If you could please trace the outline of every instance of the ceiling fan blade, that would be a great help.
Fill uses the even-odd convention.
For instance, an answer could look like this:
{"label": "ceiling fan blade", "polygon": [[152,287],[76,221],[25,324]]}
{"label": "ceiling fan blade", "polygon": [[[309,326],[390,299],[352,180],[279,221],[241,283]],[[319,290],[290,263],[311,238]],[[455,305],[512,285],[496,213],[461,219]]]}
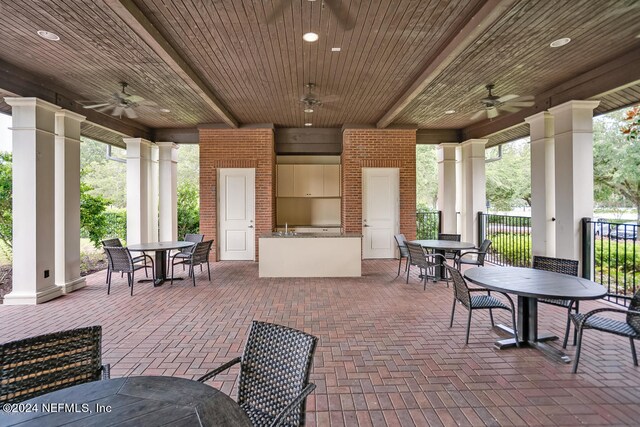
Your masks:
{"label": "ceiling fan blade", "polygon": [[144,101],[144,98],[140,97],[142,96],[134,95],[127,95],[127,96],[123,98],[125,99],[131,103],[138,103]]}
{"label": "ceiling fan blade", "polygon": [[94,109],[103,107],[112,105],[110,104],[112,103],[97,103],[99,104],[83,105],[83,108],[88,109]]}
{"label": "ceiling fan blade", "polygon": [[349,14],[349,10],[341,0],[324,0],[324,2],[334,15],[342,28],[346,30],[350,30],[354,28],[355,24],[355,19]]}
{"label": "ceiling fan blade", "polygon": [[106,106],[99,108],[95,111],[101,112],[99,113],[104,113],[108,111],[113,108],[113,105],[111,104],[107,104]]}
{"label": "ceiling fan blade", "polygon": [[488,119],[492,119],[498,116],[499,114],[498,110],[494,107],[486,110]]}
{"label": "ceiling fan blade", "polygon": [[157,103],[149,100],[143,100],[139,102],[137,102],[138,105],[145,106],[157,106]]}
{"label": "ceiling fan blade", "polygon": [[470,120],[475,120],[481,117],[485,114],[485,110],[483,109],[484,110],[480,110],[473,114],[470,118]]}
{"label": "ceiling fan blade", "polygon": [[514,101],[532,101],[536,98],[532,95],[522,95],[524,96],[520,96],[514,99]]}
{"label": "ceiling fan blade", "polygon": [[507,104],[500,107],[498,107],[502,110],[513,113],[520,111],[520,108],[517,108],[513,106],[511,106]]}
{"label": "ceiling fan blade", "polygon": [[280,16],[281,16],[284,10],[291,1],[289,0],[280,0],[280,1],[277,5],[267,17],[265,21],[269,24],[273,22]]}
{"label": "ceiling fan blade", "polygon": [[519,95],[513,94],[508,94],[497,99],[498,102],[503,103],[514,99],[519,98]]}
{"label": "ceiling fan blade", "polygon": [[138,117],[138,116],[135,111],[131,108],[126,108],[125,107],[124,112],[127,118],[134,119]]}
{"label": "ceiling fan blade", "polygon": [[120,117],[122,114],[124,110],[124,107],[118,106],[116,106],[113,110],[111,114],[111,115]]}
{"label": "ceiling fan blade", "polygon": [[536,104],[535,103],[534,101],[512,101],[505,103],[506,106],[515,107],[521,107],[519,108],[526,107],[530,107]]}

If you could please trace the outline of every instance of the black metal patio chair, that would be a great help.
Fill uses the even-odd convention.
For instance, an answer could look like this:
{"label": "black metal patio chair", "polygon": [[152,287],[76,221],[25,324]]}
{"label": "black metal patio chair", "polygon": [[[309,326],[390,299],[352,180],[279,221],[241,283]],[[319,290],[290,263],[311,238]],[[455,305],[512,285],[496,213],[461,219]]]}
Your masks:
{"label": "black metal patio chair", "polygon": [[203,382],[228,369],[234,365],[240,363],[240,374],[238,390],[238,403],[248,416],[254,426],[304,426],[306,397],[315,389],[315,385],[309,382],[309,375],[318,338],[301,331],[275,324],[253,321],[242,356],[228,362],[198,379]]}
{"label": "black metal patio chair", "polygon": [[92,326],[38,336],[10,342],[0,345],[0,404],[21,402],[34,397],[78,384],[110,378],[110,365],[102,365],[101,354],[101,326]]}
{"label": "black metal patio chair", "polygon": [[[565,274],[574,276],[578,276],[578,261],[574,260],[541,256],[533,256],[533,268],[541,270]],[[563,349],[567,346],[571,323],[572,300],[558,299],[538,299],[538,303],[542,303],[567,309],[567,316],[564,341],[563,342]],[[573,308],[577,314],[579,310],[579,302],[575,301]],[[577,334],[577,330],[574,330],[574,345],[576,345]]]}
{"label": "black metal patio chair", "polygon": [[[196,243],[202,242],[204,239],[204,234],[187,233],[184,237],[184,241]],[[182,249],[173,256],[175,258],[186,259],[190,257],[190,254],[193,247],[188,247]],[[185,264],[183,264],[183,269],[184,271]],[[201,270],[202,272],[202,265]]]}
{"label": "black metal patio chair", "polygon": [[[516,324],[514,303],[508,294],[499,292],[506,297],[509,302],[510,306],[508,306],[500,300],[491,295],[489,290],[481,288],[470,289],[461,273],[455,268],[445,264],[446,267],[450,274],[454,284],[454,296],[451,316],[450,329],[453,325],[456,303],[459,302],[468,310],[468,314],[465,344],[468,344],[471,320],[473,310],[488,309],[492,327],[494,326],[494,322],[492,309],[503,309],[511,312],[515,341],[519,348],[519,341],[517,333],[517,324]],[[471,295],[472,292],[486,292],[486,295]]]}
{"label": "black metal patio chair", "polygon": [[482,243],[479,248],[473,250],[461,251],[458,255],[454,260],[454,264],[460,271],[462,265],[484,266],[485,257],[492,242],[491,240],[485,239]]}
{"label": "black metal patio chair", "polygon": [[[582,344],[582,338],[584,330],[588,329],[592,329],[629,338],[633,362],[634,366],[638,366],[638,361],[634,343],[634,339],[640,339],[640,290],[638,290],[633,297],[624,296],[613,294],[607,294],[607,296],[623,299],[630,300],[630,302],[627,310],[614,308],[602,308],[593,310],[587,313],[575,313],[571,314],[571,307],[569,307],[570,319],[574,324],[577,331],[577,345],[572,372],[576,373],[580,357]],[[626,314],[625,321],[599,316],[604,313],[619,313]]]}
{"label": "black metal patio chair", "polygon": [[[147,259],[149,259],[153,265],[153,258],[144,252],[141,253],[143,254],[132,258],[135,265],[140,262],[144,262],[145,272],[145,276],[148,277],[147,267]],[[119,238],[109,238],[101,241],[103,248],[108,246],[109,247],[121,247],[123,246]],[[111,268],[111,264],[108,255],[107,258],[107,276],[104,283],[108,283],[110,275]],[[106,250],[105,253],[106,256]]]}
{"label": "black metal patio chair", "polygon": [[180,264],[189,266],[188,276],[192,278],[194,288],[195,286],[195,272],[194,270],[195,266],[200,265],[202,270],[202,264],[206,263],[208,271],[208,279],[211,281],[209,258],[209,254],[212,246],[213,240],[199,242],[189,248],[189,256],[186,258],[182,257],[180,252],[173,256],[171,262],[171,284],[173,284],[174,274],[174,266]]}
{"label": "black metal patio chair", "polygon": [[409,253],[407,264],[406,284],[408,283],[411,266],[417,266],[420,270],[420,274],[422,275],[423,283],[423,290],[426,290],[426,283],[428,278],[433,278],[435,282],[435,268],[439,268],[445,261],[444,257],[439,254],[427,253],[420,244],[411,242],[405,242]]}
{"label": "black metal patio chair", "polygon": [[399,261],[397,277],[399,276],[402,263],[402,260],[404,259],[408,260],[405,263],[405,272],[408,267],[409,255],[408,249],[406,245],[407,240],[403,234],[395,234],[394,238],[397,244],[399,251]]}
{"label": "black metal patio chair", "polygon": [[[110,272],[109,270],[107,279],[108,289],[108,294],[110,294],[110,290],[112,274],[115,271],[127,274],[127,279],[131,296],[133,296],[133,287],[135,279],[135,271],[148,268],[146,265],[135,264],[128,248],[124,247],[111,247],[105,246],[104,248],[107,253],[111,267]],[[155,273],[153,261],[151,259],[151,266],[154,282],[155,280]]]}

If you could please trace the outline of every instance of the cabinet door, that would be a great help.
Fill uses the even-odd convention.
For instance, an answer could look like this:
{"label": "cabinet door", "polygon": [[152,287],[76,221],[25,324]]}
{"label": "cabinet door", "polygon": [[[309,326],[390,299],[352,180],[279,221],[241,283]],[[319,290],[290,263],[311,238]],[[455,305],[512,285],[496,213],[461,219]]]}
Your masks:
{"label": "cabinet door", "polygon": [[297,197],[323,197],[323,165],[294,165],[294,195]]}
{"label": "cabinet door", "polygon": [[340,197],[340,165],[323,165],[323,195],[326,197]]}
{"label": "cabinet door", "polygon": [[277,165],[277,197],[294,197],[294,165]]}

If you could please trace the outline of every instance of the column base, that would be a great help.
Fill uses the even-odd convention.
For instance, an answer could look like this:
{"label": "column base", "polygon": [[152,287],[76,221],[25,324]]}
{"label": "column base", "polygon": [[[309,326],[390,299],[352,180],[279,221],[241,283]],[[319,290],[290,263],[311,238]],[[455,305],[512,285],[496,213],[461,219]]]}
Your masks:
{"label": "column base", "polygon": [[14,291],[4,296],[3,305],[33,305],[43,303],[61,296],[63,295],[62,288],[55,285],[42,291],[36,292],[35,294],[29,293],[18,293]]}
{"label": "column base", "polygon": [[57,284],[57,286],[61,288],[63,293],[63,294],[67,294],[77,290],[85,287],[86,285],[86,278],[84,277],[79,277],[79,278],[71,280],[65,283],[61,284]]}

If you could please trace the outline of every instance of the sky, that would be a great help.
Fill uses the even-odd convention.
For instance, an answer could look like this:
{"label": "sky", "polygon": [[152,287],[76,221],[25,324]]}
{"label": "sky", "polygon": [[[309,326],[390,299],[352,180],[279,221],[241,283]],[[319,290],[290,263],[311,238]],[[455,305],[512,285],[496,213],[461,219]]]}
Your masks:
{"label": "sky", "polygon": [[11,138],[11,131],[8,129],[11,124],[11,116],[0,113],[0,151],[11,151],[12,147]]}

